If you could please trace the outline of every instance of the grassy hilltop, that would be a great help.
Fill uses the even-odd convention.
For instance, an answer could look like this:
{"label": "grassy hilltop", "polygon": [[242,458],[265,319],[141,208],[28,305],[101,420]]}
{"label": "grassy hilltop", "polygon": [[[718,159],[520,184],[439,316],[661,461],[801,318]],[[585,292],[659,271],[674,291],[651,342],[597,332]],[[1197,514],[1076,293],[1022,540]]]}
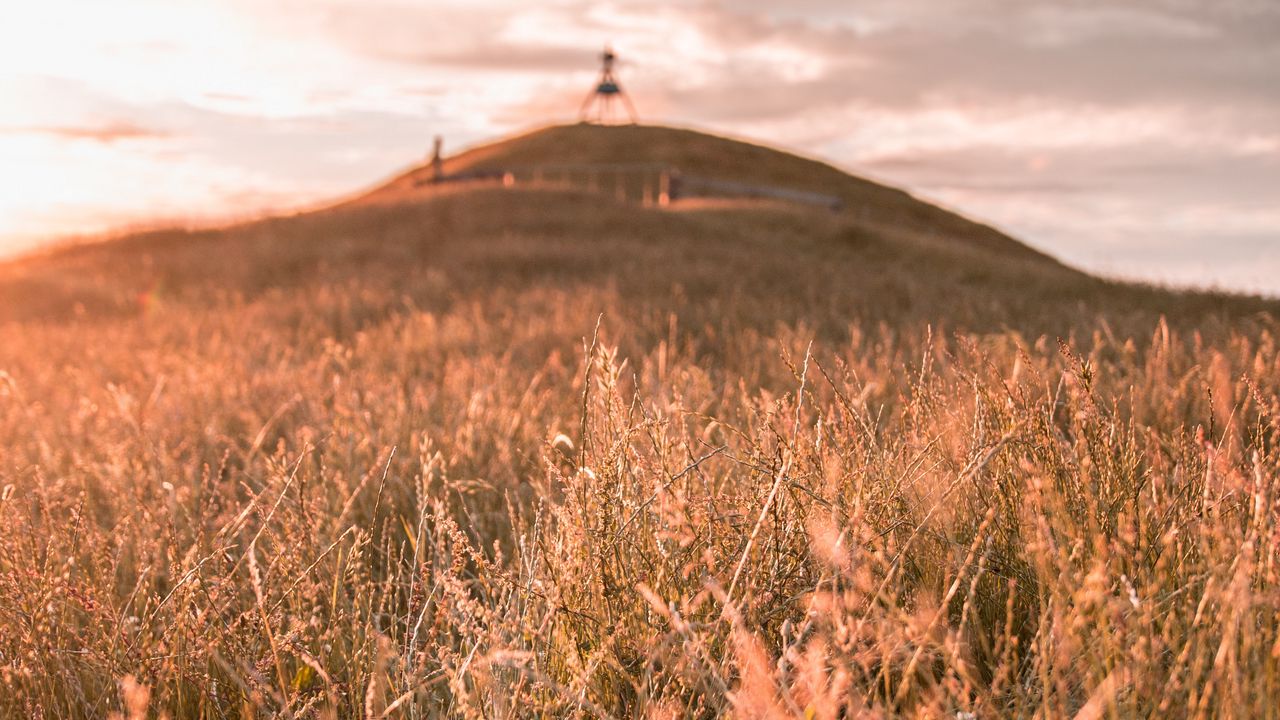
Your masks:
{"label": "grassy hilltop", "polygon": [[842,211],[763,201],[677,202],[665,209],[557,185],[423,184],[424,167],[328,210],[215,230],[155,232],[46,252],[0,265],[0,678],[0,716],[98,718],[110,712],[195,717],[969,717],[1268,717],[1280,699],[1279,302],[1107,282],[1069,268],[993,229],[820,163],[754,145],[668,128],[571,126],[545,129],[451,157],[447,173],[569,163],[663,163],[697,175],[835,194]]}

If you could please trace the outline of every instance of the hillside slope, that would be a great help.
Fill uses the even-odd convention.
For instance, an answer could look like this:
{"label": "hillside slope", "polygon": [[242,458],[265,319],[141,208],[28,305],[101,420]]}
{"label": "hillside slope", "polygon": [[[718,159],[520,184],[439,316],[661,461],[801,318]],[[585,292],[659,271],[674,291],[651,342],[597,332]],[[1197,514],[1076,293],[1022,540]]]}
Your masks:
{"label": "hillside slope", "polygon": [[767,330],[776,322],[804,322],[840,337],[853,323],[933,324],[958,330],[1014,328],[1026,334],[1068,336],[1082,319],[1102,312],[1113,322],[1147,328],[1162,313],[1175,324],[1239,318],[1278,307],[1274,302],[1217,294],[1181,293],[1099,280],[1067,267],[995,230],[826,165],[763,147],[687,131],[649,127],[582,126],[550,128],[465,152],[445,163],[448,173],[559,163],[659,162],[706,175],[837,194],[848,203],[842,212],[773,203],[652,207],[574,188],[518,185],[507,189],[490,182],[433,185],[420,182],[427,168],[417,168],[358,198],[326,210],[212,230],[149,232],[102,243],[58,248],[0,265],[0,321],[142,316],[177,306],[215,311],[226,304],[343,286],[366,289],[356,297],[378,296],[381,305],[411,302],[422,309],[464,302],[496,283],[508,290],[551,284],[568,293],[578,288],[614,288],[636,307],[667,304],[673,292],[688,300],[676,310],[706,323],[733,316]]}
{"label": "hillside slope", "polygon": [[[688,130],[656,126],[606,126],[579,124],[550,127],[470,149],[446,160],[443,171],[452,174],[569,163],[598,164],[656,163],[711,178],[775,186],[837,196],[843,200],[847,210],[866,221],[949,236],[953,240],[1017,256],[1038,257],[1050,263],[1052,259],[992,228],[964,218],[917,199],[903,191],[850,175],[828,164],[801,157],[761,145]],[[365,202],[388,198],[411,197],[426,190],[421,182],[430,176],[429,165],[410,170],[362,198]]]}

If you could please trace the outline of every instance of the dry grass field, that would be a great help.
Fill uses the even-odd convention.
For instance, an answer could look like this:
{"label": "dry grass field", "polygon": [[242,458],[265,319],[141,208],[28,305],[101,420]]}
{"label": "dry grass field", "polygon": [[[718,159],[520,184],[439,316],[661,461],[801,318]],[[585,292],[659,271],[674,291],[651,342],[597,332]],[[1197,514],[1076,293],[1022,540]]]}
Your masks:
{"label": "dry grass field", "polygon": [[31,718],[467,717],[756,718],[1265,718],[1280,715],[1280,302],[1213,294],[1178,293],[1091,278],[989,229],[823,165],[735,142],[661,128],[556,128],[462,155],[452,167],[634,158],[841,195],[844,212],[743,202],[658,210],[569,190],[478,187],[455,193],[415,188],[407,175],[381,191],[327,211],[218,230],[152,233],[42,254],[0,265],[0,716]]}

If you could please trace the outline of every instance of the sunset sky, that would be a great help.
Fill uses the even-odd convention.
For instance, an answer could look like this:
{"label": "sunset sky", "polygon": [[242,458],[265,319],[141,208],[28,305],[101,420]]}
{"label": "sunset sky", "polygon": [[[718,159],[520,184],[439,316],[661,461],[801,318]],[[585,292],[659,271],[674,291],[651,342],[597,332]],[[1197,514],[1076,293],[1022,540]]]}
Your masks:
{"label": "sunset sky", "polygon": [[515,0],[7,0],[0,35],[0,252],[11,253],[54,236],[164,220],[208,220],[297,207],[366,187],[423,158],[434,134],[443,134],[451,149],[548,122],[571,120],[596,71],[596,53],[610,41],[622,57],[618,72],[646,121],[695,127],[755,139],[824,159],[990,222],[1076,266],[1117,276],[1280,293],[1280,0],[877,0],[530,2]]}

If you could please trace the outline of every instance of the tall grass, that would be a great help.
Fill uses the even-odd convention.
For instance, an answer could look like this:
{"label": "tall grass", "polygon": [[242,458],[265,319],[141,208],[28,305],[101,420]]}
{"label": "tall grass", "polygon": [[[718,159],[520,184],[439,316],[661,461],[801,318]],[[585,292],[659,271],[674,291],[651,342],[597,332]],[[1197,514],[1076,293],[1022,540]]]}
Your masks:
{"label": "tall grass", "polygon": [[1280,360],[1271,303],[1104,284],[1063,269],[939,248],[939,242],[813,216],[818,239],[791,236],[796,219],[785,212],[679,215],[583,206],[581,198],[482,195],[424,206],[306,218],[178,239],[156,235],[8,267],[0,372],[0,715],[19,717],[717,717],[1274,717],[1280,704],[1280,580],[1278,572]]}

